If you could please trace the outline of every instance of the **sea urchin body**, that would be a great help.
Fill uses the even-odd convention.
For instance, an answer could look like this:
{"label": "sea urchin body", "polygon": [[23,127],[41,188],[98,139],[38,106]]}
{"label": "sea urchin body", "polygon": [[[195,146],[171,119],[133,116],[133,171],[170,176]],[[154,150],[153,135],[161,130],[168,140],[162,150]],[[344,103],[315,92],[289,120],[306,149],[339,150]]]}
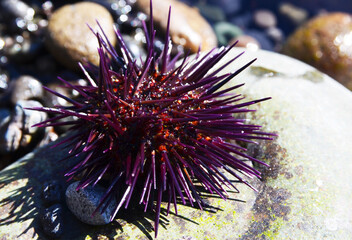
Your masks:
{"label": "sea urchin body", "polygon": [[251,142],[256,139],[270,139],[271,134],[260,132],[260,126],[247,124],[245,120],[234,116],[251,110],[246,107],[269,98],[246,102],[241,101],[243,97],[232,92],[243,84],[223,89],[222,87],[253,62],[249,63],[232,73],[218,75],[222,69],[241,55],[235,57],[218,68],[213,68],[230,50],[233,46],[213,50],[206,54],[199,54],[191,60],[187,55],[177,67],[178,54],[172,59],[170,55],[171,41],[167,32],[164,50],[159,55],[154,49],[154,32],[152,19],[148,30],[144,24],[147,44],[147,59],[140,64],[132,58],[120,33],[116,30],[119,49],[115,49],[103,33],[95,32],[99,43],[100,67],[81,67],[88,81],[88,86],[78,86],[61,79],[66,86],[79,92],[79,97],[71,99],[49,89],[48,91],[72,103],[70,107],[58,106],[51,108],[39,108],[35,110],[56,114],[56,116],[36,125],[41,127],[63,125],[71,125],[72,133],[56,145],[70,146],[67,161],[72,161],[72,166],[65,175],[69,180],[75,177],[81,179],[77,189],[96,184],[103,178],[109,183],[106,193],[102,198],[99,210],[103,211],[112,198],[119,200],[111,220],[115,217],[121,207],[128,207],[132,196],[138,197],[140,204],[155,211],[155,231],[157,235],[162,198],[167,195],[169,205],[173,203],[177,215],[177,202],[195,204],[202,208],[203,202],[200,191],[195,182],[200,184],[209,192],[226,199],[226,187],[236,189],[232,182],[222,172],[227,172],[240,181],[250,185],[241,178],[240,173],[250,176],[259,177],[261,173],[246,163],[243,159],[264,163],[245,154],[246,149],[238,145],[237,142]]}

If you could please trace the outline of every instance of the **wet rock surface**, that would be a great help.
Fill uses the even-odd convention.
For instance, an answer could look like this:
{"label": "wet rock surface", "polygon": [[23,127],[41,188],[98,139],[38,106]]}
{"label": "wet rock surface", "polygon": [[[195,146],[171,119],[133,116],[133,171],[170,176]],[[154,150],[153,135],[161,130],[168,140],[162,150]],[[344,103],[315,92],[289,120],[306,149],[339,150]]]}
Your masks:
{"label": "wet rock surface", "polygon": [[[166,32],[169,6],[171,6],[172,15],[171,16],[170,35],[174,43],[183,46],[187,49],[191,49],[193,53],[197,52],[200,45],[203,51],[208,51],[217,46],[217,40],[212,28],[209,24],[200,14],[196,8],[192,8],[181,2],[173,0],[153,0],[154,22],[157,24]],[[136,5],[143,11],[149,13],[150,0],[137,0]]]}
{"label": "wet rock surface", "polygon": [[49,206],[53,204],[60,203],[62,199],[62,189],[61,184],[57,181],[49,181],[45,183],[44,184],[42,190],[42,198],[44,205],[45,205]]}
{"label": "wet rock surface", "polygon": [[46,235],[50,237],[57,238],[63,233],[63,224],[64,226],[62,215],[62,207],[60,204],[56,204],[49,207],[41,210],[40,215],[40,220],[42,227],[42,228]]}
{"label": "wet rock surface", "polygon": [[51,16],[48,25],[46,39],[47,45],[53,56],[63,65],[70,69],[78,70],[79,68],[76,62],[83,61],[88,61],[95,65],[99,65],[99,56],[97,52],[98,42],[94,34],[87,29],[87,24],[95,31],[100,30],[96,22],[98,20],[108,38],[114,46],[116,38],[113,28],[113,20],[111,15],[107,9],[98,4],[90,2],[81,2],[73,4],[64,6],[56,10]]}
{"label": "wet rock surface", "polygon": [[[248,98],[255,99],[270,96],[274,99],[258,104],[256,113],[250,113],[254,123],[263,125],[266,131],[275,132],[280,136],[275,140],[247,146],[249,154],[262,159],[270,164],[270,168],[260,169],[263,173],[263,180],[250,182],[258,189],[257,193],[243,185],[236,185],[241,193],[230,192],[227,201],[210,196],[206,198],[209,205],[204,211],[183,205],[178,206],[179,217],[172,213],[164,217],[166,205],[162,211],[162,222],[159,229],[158,239],[306,239],[348,239],[352,238],[351,203],[352,188],[349,184],[352,180],[350,159],[352,155],[351,148],[352,95],[350,91],[332,79],[303,63],[288,57],[263,51],[258,51],[254,53],[248,52],[224,71],[232,70],[238,68],[254,58],[259,57],[253,65],[239,75],[234,83],[247,82],[242,91]],[[65,153],[63,149],[53,151],[48,145],[28,155],[0,172],[0,187],[1,215],[0,234],[10,239],[17,233],[22,233],[23,239],[47,239],[37,221],[33,221],[42,205],[40,184],[46,180],[58,180],[66,187],[65,182],[58,172],[68,166],[68,161],[58,161]],[[63,213],[65,228],[60,239],[107,238],[130,239],[153,239],[153,213],[145,213],[137,206],[119,214],[113,222],[103,226],[89,226],[76,219],[64,204]],[[234,49],[229,56],[234,56],[244,49]],[[24,198],[27,204],[22,204]]]}
{"label": "wet rock surface", "polygon": [[352,15],[344,13],[331,13],[316,17],[300,28],[291,36],[289,38],[283,50],[284,53],[301,60],[313,66],[335,78],[348,88],[352,90],[352,19]]}

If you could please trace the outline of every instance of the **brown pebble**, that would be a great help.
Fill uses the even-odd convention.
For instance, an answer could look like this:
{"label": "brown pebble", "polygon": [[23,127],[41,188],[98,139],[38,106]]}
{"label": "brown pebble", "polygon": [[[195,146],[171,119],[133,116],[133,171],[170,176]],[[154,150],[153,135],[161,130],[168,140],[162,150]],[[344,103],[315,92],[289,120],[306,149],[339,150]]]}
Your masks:
{"label": "brown pebble", "polygon": [[334,78],[340,82],[348,88],[352,90],[352,15],[345,13],[332,13],[316,17],[305,24],[289,37],[282,52],[286,54],[301,60],[313,66]]}
{"label": "brown pebble", "polygon": [[[174,43],[181,45],[193,52],[197,52],[200,45],[203,51],[207,51],[217,46],[217,41],[215,33],[209,24],[200,14],[198,10],[178,1],[172,0],[153,0],[153,19],[155,23],[165,31],[166,31],[169,7],[171,5],[170,35]],[[136,4],[143,12],[150,14],[150,0],[138,0]]]}
{"label": "brown pebble", "polygon": [[116,36],[113,29],[113,18],[107,9],[98,4],[90,2],[80,2],[78,3],[69,5],[65,5],[54,12],[51,17],[48,24],[46,41],[48,49],[52,54],[60,63],[69,68],[75,70],[79,69],[78,65],[78,61],[82,61],[87,60],[95,65],[99,65],[99,56],[97,50],[99,45],[95,36],[90,30],[87,25],[91,26],[95,31],[99,30],[96,20],[99,22],[107,36],[113,45],[116,43]]}

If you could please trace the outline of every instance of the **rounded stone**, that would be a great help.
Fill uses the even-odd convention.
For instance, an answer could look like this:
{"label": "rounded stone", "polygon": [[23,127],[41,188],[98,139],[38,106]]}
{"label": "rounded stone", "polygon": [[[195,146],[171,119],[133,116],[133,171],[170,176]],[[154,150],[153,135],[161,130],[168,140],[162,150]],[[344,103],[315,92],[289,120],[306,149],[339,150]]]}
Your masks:
{"label": "rounded stone", "polygon": [[230,42],[231,45],[237,41],[236,47],[243,47],[253,51],[255,51],[261,48],[261,46],[259,42],[254,38],[248,35],[241,35],[237,37],[232,39]]}
{"label": "rounded stone", "polygon": [[70,5],[65,5],[54,12],[49,20],[46,37],[46,41],[47,47],[54,57],[62,64],[68,68],[75,70],[79,69],[78,62],[81,61],[89,61],[95,65],[99,65],[99,57],[97,49],[99,46],[98,42],[95,36],[88,27],[87,24],[95,31],[100,31],[100,30],[96,21],[98,21],[110,41],[114,45],[116,42],[116,36],[113,27],[113,18],[107,9],[98,4],[90,2],[80,2]]}
{"label": "rounded stone", "polygon": [[256,10],[253,15],[253,20],[254,22],[258,27],[265,28],[275,27],[277,23],[277,21],[276,17],[272,11],[261,9],[260,10]]}
{"label": "rounded stone", "polygon": [[303,9],[305,8],[300,8],[290,3],[284,2],[279,5],[279,11],[280,15],[296,26],[298,26],[302,24],[307,20],[309,15],[307,10]]}
{"label": "rounded stone", "polygon": [[103,213],[98,210],[93,217],[92,215],[98,206],[102,197],[107,190],[97,185],[93,186],[88,186],[83,189],[76,191],[79,182],[74,182],[68,186],[65,194],[66,198],[66,203],[71,212],[81,221],[87,224],[94,225],[104,225],[110,223],[110,217],[113,213],[117,205],[116,201],[112,201]]}
{"label": "rounded stone", "polygon": [[333,77],[347,87],[352,90],[352,15],[344,13],[332,13],[316,17],[305,24],[289,37],[283,49],[283,53],[303,61],[311,65]]}
{"label": "rounded stone", "polygon": [[10,82],[10,99],[12,103],[12,104],[16,104],[18,101],[22,100],[37,99],[41,99],[43,96],[43,87],[40,81],[39,81],[33,77],[28,75],[25,75],[21,76],[15,80]]}
{"label": "rounded stone", "polygon": [[[165,31],[167,27],[168,11],[171,5],[170,35],[174,43],[181,45],[193,52],[197,52],[200,46],[203,51],[209,50],[217,46],[217,40],[214,32],[208,22],[204,19],[196,8],[193,8],[179,1],[167,0],[153,0],[153,18],[154,22]],[[150,14],[150,0],[140,0],[135,3],[143,12]]]}
{"label": "rounded stone", "polygon": [[281,43],[284,39],[284,35],[283,31],[279,28],[275,27],[270,27],[272,28],[268,28],[266,31],[267,36],[276,43]]}
{"label": "rounded stone", "polygon": [[25,133],[33,134],[37,132],[38,131],[38,127],[31,127],[34,125],[43,121],[47,119],[47,115],[45,112],[35,111],[27,108],[42,108],[43,106],[40,102],[33,100],[24,101],[26,100],[21,100],[16,103],[15,107],[15,111],[11,121],[18,125]]}

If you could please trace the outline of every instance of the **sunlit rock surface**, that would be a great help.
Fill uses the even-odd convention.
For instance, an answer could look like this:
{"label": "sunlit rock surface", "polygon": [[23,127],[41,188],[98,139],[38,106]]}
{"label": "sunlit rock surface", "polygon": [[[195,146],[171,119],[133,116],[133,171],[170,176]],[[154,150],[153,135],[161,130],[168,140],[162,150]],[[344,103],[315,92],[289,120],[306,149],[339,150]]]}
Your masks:
{"label": "sunlit rock surface", "polygon": [[[263,125],[265,131],[276,132],[279,136],[276,140],[248,146],[249,154],[266,161],[272,167],[262,169],[263,180],[250,180],[258,193],[243,185],[237,185],[241,193],[230,192],[228,201],[209,196],[207,201],[210,206],[203,211],[187,206],[178,205],[179,217],[172,214],[161,218],[158,239],[315,239],[352,239],[352,147],[352,93],[337,82],[307,65],[286,56],[263,51],[247,52],[224,71],[233,71],[254,58],[259,58],[253,65],[234,79],[230,84],[247,83],[239,91],[248,98],[255,99],[271,96],[273,99],[251,107],[259,110],[248,116],[252,123]],[[0,172],[0,239],[47,239],[40,227],[37,214],[42,205],[40,194],[42,184],[47,180],[58,180],[65,184],[61,176],[67,162],[58,162],[65,152],[59,149],[54,150],[46,146],[27,156]],[[90,226],[79,222],[64,205],[64,232],[61,239],[153,239],[153,213],[145,213],[137,206],[120,213],[115,221],[105,226]],[[229,53],[229,59],[239,53],[242,49],[235,49]]]}

